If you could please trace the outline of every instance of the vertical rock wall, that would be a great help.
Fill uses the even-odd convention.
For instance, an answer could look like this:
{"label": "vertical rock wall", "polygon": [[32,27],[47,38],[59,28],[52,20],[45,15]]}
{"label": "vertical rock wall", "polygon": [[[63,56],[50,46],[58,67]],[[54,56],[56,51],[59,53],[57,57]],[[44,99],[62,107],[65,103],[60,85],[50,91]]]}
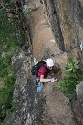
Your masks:
{"label": "vertical rock wall", "polygon": [[55,5],[54,0],[44,0],[45,5],[47,14],[48,15],[52,30],[56,41],[59,48],[63,51],[65,50],[64,42],[64,38],[63,38],[60,26],[60,23],[57,11]]}
{"label": "vertical rock wall", "polygon": [[83,66],[83,61],[82,54],[79,47],[80,43],[83,38],[82,33],[83,33],[83,29],[80,23],[79,12],[80,14],[79,4],[80,4],[78,0],[59,0],[61,1],[55,0],[44,0],[45,5],[48,17],[49,20],[52,28],[53,33],[55,37],[57,44],[59,48],[66,51],[68,56],[68,57],[72,58],[76,60],[80,60],[81,64],[82,68]]}
{"label": "vertical rock wall", "polygon": [[[15,106],[15,110],[12,114],[9,119],[6,119],[5,125],[33,125],[38,124],[39,120],[40,119],[44,109],[45,101],[44,97],[38,95],[36,91],[36,87],[35,87],[33,78],[30,73],[31,66],[32,62],[31,60],[31,56],[26,56],[24,51],[22,49],[18,54],[18,55],[13,58],[13,68],[15,69],[14,71],[16,75],[16,85],[14,93],[14,103],[16,103]],[[40,122],[41,124],[41,121]]]}
{"label": "vertical rock wall", "polygon": [[[16,81],[18,86],[16,88],[14,94],[14,96],[17,100],[17,107],[11,118],[6,122],[6,125],[49,125],[47,124],[54,125],[59,125],[63,124],[72,125],[77,125],[74,120],[72,112],[70,110],[69,101],[64,101],[63,106],[62,104],[63,100],[66,100],[64,96],[58,91],[57,87],[55,87],[55,82],[54,84],[50,83],[51,84],[46,85],[47,89],[45,87],[45,92],[42,98],[41,94],[36,94],[36,89],[33,83],[33,78],[29,75],[31,66],[32,65],[31,58],[30,46],[28,46],[27,49],[28,50],[27,53],[23,52],[23,51],[19,53],[21,54],[16,58],[14,58],[14,64],[12,64],[16,67],[14,67],[17,79]],[[67,36],[67,39],[65,35],[66,34],[64,30],[63,31],[61,26],[64,24],[65,27],[66,20],[65,23],[62,24],[60,23],[65,21],[61,20],[63,21],[60,21],[59,9],[58,6],[58,1],[49,0],[45,0],[46,9],[49,15],[49,18],[52,29],[56,40],[58,45],[61,50],[65,50],[65,47],[68,48],[68,45],[72,44],[73,41],[68,43],[71,43],[69,44],[65,42],[66,40],[70,41]],[[45,102],[47,99],[47,107],[45,107]],[[66,35],[70,36],[73,34],[70,35],[69,33]],[[67,19],[71,21],[72,23],[71,19]],[[69,28],[67,24],[67,29]],[[69,30],[71,32],[72,30],[73,29]],[[44,111],[45,114],[43,114],[43,112]],[[68,6],[66,9],[69,8]],[[18,57],[21,57],[21,59],[19,58]],[[43,115],[43,117],[42,118],[42,113]],[[36,22],[37,24],[37,19]],[[43,109],[46,108],[45,110]],[[65,111],[63,110],[66,109]],[[61,0],[60,2],[62,2]],[[55,5],[56,3],[56,7]],[[50,120],[50,124],[49,122]],[[65,5],[66,7],[66,4]],[[64,12],[63,13],[64,15]],[[72,25],[71,26],[72,28]]]}

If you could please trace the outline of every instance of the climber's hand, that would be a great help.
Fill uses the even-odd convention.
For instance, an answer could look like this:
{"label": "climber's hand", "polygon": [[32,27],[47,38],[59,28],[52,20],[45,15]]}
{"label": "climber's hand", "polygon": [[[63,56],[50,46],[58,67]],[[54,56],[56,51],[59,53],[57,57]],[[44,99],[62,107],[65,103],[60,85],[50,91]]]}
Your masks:
{"label": "climber's hand", "polygon": [[50,81],[53,82],[57,82],[57,78],[51,78]]}

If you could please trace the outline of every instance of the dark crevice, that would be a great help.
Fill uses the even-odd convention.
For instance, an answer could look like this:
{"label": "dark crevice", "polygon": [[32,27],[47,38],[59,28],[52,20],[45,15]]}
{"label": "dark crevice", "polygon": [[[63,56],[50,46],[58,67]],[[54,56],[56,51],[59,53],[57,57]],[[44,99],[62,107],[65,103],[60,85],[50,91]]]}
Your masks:
{"label": "dark crevice", "polygon": [[[48,2],[45,0],[44,1],[44,5],[45,3],[47,13],[50,21],[51,27],[52,30],[57,44],[60,49],[60,50],[65,51],[64,39],[62,33],[60,26],[60,22],[59,19],[55,5],[54,0],[49,0],[50,5],[49,5],[47,6]],[[49,6],[49,9],[48,7]],[[51,12],[51,13],[50,14],[50,12]]]}

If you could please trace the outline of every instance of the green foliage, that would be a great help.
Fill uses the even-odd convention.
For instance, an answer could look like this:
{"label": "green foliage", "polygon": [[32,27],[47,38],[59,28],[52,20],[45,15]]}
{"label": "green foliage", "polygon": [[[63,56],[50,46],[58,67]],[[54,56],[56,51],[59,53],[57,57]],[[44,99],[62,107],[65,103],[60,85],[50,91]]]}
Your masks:
{"label": "green foliage", "polygon": [[4,9],[1,9],[0,12],[0,122],[2,122],[6,115],[7,116],[11,110],[13,106],[13,102],[12,104],[13,98],[13,92],[15,87],[14,82],[15,84],[15,78],[16,80],[14,73],[13,75],[11,60],[12,56],[15,54],[17,47],[18,49],[18,44],[16,34],[16,24],[15,24],[16,22],[11,19],[10,21],[7,15],[7,14]]}
{"label": "green foliage", "polygon": [[15,80],[15,76],[12,71],[11,60],[11,55],[8,56],[8,54],[6,58],[0,58],[0,70],[1,68],[0,73],[0,78],[3,78],[3,85],[1,86],[3,86],[0,90],[0,109],[3,111],[1,112],[0,113],[0,117],[5,116],[7,111],[11,109],[12,105],[13,96],[14,86]]}
{"label": "green foliage", "polygon": [[15,47],[17,47],[17,43],[15,31],[15,24],[13,22],[9,22],[6,14],[4,10],[3,9],[0,13],[0,46],[1,50],[6,52],[9,51],[10,51],[11,47],[17,48]]}
{"label": "green foliage", "polygon": [[69,58],[67,63],[66,66],[66,75],[63,80],[59,81],[58,85],[59,85],[60,90],[64,91],[64,93],[68,96],[69,100],[70,98],[71,100],[76,98],[76,86],[79,82],[83,80],[83,74],[82,70],[78,68],[78,64],[80,63],[73,61],[75,60],[73,60]]}
{"label": "green foliage", "polygon": [[[27,41],[28,37],[26,28],[27,28],[26,26],[24,14],[23,15],[22,11],[17,10],[15,3],[15,1],[9,0],[11,1],[5,0],[3,0],[3,3],[1,0],[0,3],[0,81],[1,79],[0,84],[0,124],[4,119],[11,111],[15,109],[16,105],[17,104],[15,99],[13,99],[13,93],[15,86],[15,75],[13,74],[11,60],[12,56],[18,51],[20,45],[20,48],[23,44],[24,46],[24,42]],[[5,7],[5,9],[1,6],[4,2]]]}
{"label": "green foliage", "polygon": [[5,76],[4,81],[4,86],[3,86],[1,90],[0,88],[0,107],[4,105],[4,109],[6,109],[10,107],[11,105],[12,100],[12,96],[14,88],[15,78],[16,77],[12,74],[11,76]]}
{"label": "green foliage", "polygon": [[8,55],[4,58],[5,57],[0,57],[0,77],[4,77],[10,73],[12,67],[11,63],[11,59],[12,55]]}

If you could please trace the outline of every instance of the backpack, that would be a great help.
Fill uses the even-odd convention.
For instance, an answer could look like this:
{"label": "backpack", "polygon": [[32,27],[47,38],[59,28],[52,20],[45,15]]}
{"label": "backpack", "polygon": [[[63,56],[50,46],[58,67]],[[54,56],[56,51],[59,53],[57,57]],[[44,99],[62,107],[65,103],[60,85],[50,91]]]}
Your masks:
{"label": "backpack", "polygon": [[40,67],[42,67],[46,68],[46,64],[45,66],[46,62],[44,61],[39,61],[36,65],[32,66],[32,67],[31,71],[32,75],[36,75],[37,77],[37,73]]}

